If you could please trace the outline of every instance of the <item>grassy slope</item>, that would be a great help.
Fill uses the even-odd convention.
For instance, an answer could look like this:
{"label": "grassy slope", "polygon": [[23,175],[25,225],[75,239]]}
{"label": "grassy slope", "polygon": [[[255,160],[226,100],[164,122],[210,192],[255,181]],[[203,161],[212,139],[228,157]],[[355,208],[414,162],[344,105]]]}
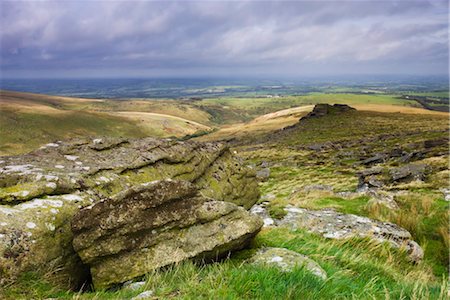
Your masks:
{"label": "grassy slope", "polygon": [[[275,216],[280,213],[282,207],[288,204],[316,209],[331,207],[346,213],[358,214],[396,223],[410,231],[415,239],[425,248],[425,264],[431,267],[437,276],[448,273],[448,234],[446,229],[448,222],[448,205],[439,189],[447,187],[449,179],[448,164],[448,155],[419,161],[442,171],[434,171],[425,183],[415,182],[408,185],[395,187],[402,189],[406,194],[395,198],[401,208],[398,212],[367,205],[369,199],[365,197],[355,197],[349,200],[338,197],[331,193],[325,192],[302,193],[303,187],[314,184],[331,185],[335,191],[354,191],[357,186],[356,172],[364,167],[357,164],[354,156],[348,154],[359,152],[363,147],[369,149],[368,157],[380,152],[421,142],[428,139],[448,138],[448,115],[437,114],[431,115],[364,112],[350,112],[345,115],[333,116],[320,119],[309,119],[288,133],[280,132],[264,138],[243,139],[244,146],[238,147],[237,151],[251,162],[257,165],[264,161],[273,162],[270,179],[261,185],[263,194],[271,194],[276,197],[271,203],[271,213]],[[340,148],[319,152],[308,150],[305,146],[329,142],[339,142]],[[390,136],[370,141],[371,138],[386,134]],[[355,144],[349,143],[354,140],[359,141]],[[387,162],[386,166],[395,167]]]}
{"label": "grassy slope", "polygon": [[214,117],[214,112],[218,112],[215,119],[217,123],[229,124],[241,122],[246,122],[258,116],[289,108],[320,103],[325,103],[361,104],[369,104],[390,105],[416,107],[418,106],[416,102],[397,98],[392,95],[368,95],[346,94],[334,94],[312,93],[308,95],[298,96],[289,96],[277,98],[223,98],[205,99],[201,101],[195,102],[195,105],[212,113]]}
{"label": "grassy slope", "polygon": [[[223,125],[221,126],[220,130],[208,135],[201,137],[200,140],[227,140],[232,138],[239,139],[259,138],[275,130],[278,130],[297,123],[300,118],[304,116],[313,109],[313,105],[306,105],[297,107],[289,108],[259,116],[252,120],[247,122]],[[417,115],[424,116],[423,119],[427,119],[427,115],[440,117],[443,120],[449,114],[441,112],[437,112],[415,107],[383,104],[352,104],[353,107],[360,111],[377,112],[402,114]]]}
{"label": "grassy slope", "polygon": [[[209,127],[198,123],[208,120],[207,114],[200,110],[170,101],[168,103],[144,102],[81,99],[2,91],[0,95],[0,155],[23,153],[49,142],[77,136],[97,136],[101,135],[135,137],[153,136],[157,137],[182,136],[200,131],[209,130]],[[140,109],[144,112],[136,112],[135,109]],[[171,112],[165,116],[164,112]]]}

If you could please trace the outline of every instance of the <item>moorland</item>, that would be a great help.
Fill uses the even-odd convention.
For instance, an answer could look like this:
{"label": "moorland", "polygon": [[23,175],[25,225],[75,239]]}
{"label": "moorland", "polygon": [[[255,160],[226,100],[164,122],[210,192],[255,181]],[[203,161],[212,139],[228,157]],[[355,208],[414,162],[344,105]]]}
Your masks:
{"label": "moorland", "polygon": [[[210,264],[197,264],[190,261],[149,273],[143,280],[144,284],[137,289],[71,291],[53,282],[50,270],[26,272],[0,290],[0,296],[7,299],[33,298],[128,299],[145,290],[152,290],[156,298],[213,299],[400,299],[447,299],[449,263],[448,203],[450,199],[448,159],[449,111],[433,111],[433,105],[448,103],[448,91],[376,91],[366,92],[334,89],[326,92],[316,91],[297,95],[277,93],[247,96],[227,96],[144,99],[96,99],[46,95],[2,90],[0,96],[0,155],[6,156],[23,154],[46,144],[79,137],[167,138],[178,141],[222,141],[258,176],[261,196],[252,210],[264,219],[265,225],[247,249],[234,253],[226,259]],[[281,225],[295,212],[292,207],[316,214],[330,211],[346,222],[349,215],[394,224],[406,230],[423,251],[421,259],[413,262],[405,249],[378,242],[358,233],[347,238],[331,238],[310,224],[293,230]],[[246,260],[262,247],[284,248],[307,256],[315,261],[327,274],[327,280],[318,278],[305,268],[296,268],[288,273],[271,266],[248,264]],[[329,104],[326,114],[311,118],[311,111],[319,109],[315,104]],[[332,104],[346,104],[355,110],[335,111]],[[352,230],[353,222],[346,227]]]}

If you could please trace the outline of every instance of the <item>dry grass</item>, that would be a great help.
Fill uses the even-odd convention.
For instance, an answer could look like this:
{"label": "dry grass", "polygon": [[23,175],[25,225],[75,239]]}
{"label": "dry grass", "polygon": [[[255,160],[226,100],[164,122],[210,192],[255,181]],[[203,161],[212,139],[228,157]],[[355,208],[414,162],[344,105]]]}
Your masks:
{"label": "dry grass", "polygon": [[109,114],[113,116],[118,116],[129,120],[135,122],[137,126],[147,132],[151,132],[158,136],[181,136],[195,133],[196,131],[210,130],[211,128],[196,122],[174,116],[155,113],[139,112],[114,112]]}
{"label": "dry grass", "polygon": [[411,114],[434,115],[441,115],[446,116],[450,115],[446,112],[433,111],[421,108],[405,106],[388,105],[376,104],[352,104],[351,106],[358,110],[365,111],[381,112],[388,113],[400,113]]}

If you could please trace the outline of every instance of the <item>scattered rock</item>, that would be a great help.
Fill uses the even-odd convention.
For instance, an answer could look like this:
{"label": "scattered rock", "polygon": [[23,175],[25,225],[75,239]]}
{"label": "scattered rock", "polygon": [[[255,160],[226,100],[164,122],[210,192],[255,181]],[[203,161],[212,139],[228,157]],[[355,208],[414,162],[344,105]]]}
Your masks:
{"label": "scattered rock", "polygon": [[378,188],[383,186],[384,182],[378,179],[377,176],[378,175],[382,174],[384,169],[380,167],[373,167],[375,168],[366,169],[355,174],[358,176],[358,186],[357,191],[360,192],[364,192],[373,187]]}
{"label": "scattered rock", "polygon": [[264,223],[263,226],[264,227],[274,226],[275,224],[275,220],[270,216],[265,207],[266,207],[267,202],[259,204],[255,204],[250,210],[250,214],[251,213],[258,216],[262,218]]}
{"label": "scattered rock", "polygon": [[194,185],[187,181],[161,180],[134,187],[119,193],[114,197],[94,204],[79,211],[72,220],[72,229],[74,233],[73,246],[84,263],[90,266],[93,283],[96,288],[105,288],[143,275],[153,270],[192,258],[211,259],[223,256],[231,251],[243,248],[260,229],[263,224],[261,219],[233,203],[220,201],[209,201],[198,192]]}
{"label": "scattered rock", "polygon": [[380,204],[390,209],[395,210],[399,209],[398,205],[394,199],[394,195],[390,193],[377,191],[372,189],[369,189],[365,194],[372,198],[366,203],[369,205],[377,204],[380,205]]}
{"label": "scattered rock", "polygon": [[427,169],[427,165],[421,164],[409,164],[404,166],[392,169],[390,171],[391,180],[395,182],[409,182],[415,180],[424,180]]}
{"label": "scattered rock", "polygon": [[448,139],[442,138],[443,139],[438,139],[428,140],[424,141],[424,148],[428,149],[440,146],[448,145],[449,142]]}
{"label": "scattered rock", "polygon": [[313,260],[306,256],[290,250],[283,248],[263,248],[258,251],[250,260],[254,264],[261,264],[270,266],[274,266],[278,268],[284,272],[291,272],[294,268],[299,267],[303,267],[309,271],[316,276],[324,280],[327,278],[326,272]]}
{"label": "scattered rock", "polygon": [[[50,144],[28,154],[18,156],[2,157],[0,167],[0,262],[1,268],[0,285],[13,280],[19,273],[31,270],[57,269],[58,279],[64,278],[76,287],[84,283],[89,272],[73,249],[70,221],[80,208],[111,199],[117,199],[126,191],[137,191],[150,182],[172,178],[182,180],[195,185],[193,189],[205,199],[225,201],[249,208],[256,202],[259,196],[255,172],[243,166],[243,162],[232,155],[227,146],[221,143],[203,143],[191,141],[184,142],[152,138],[132,139],[99,138],[97,139],[78,139]],[[246,213],[233,205],[234,214],[230,211],[230,216]],[[227,204],[217,204],[216,208],[222,207]]]}
{"label": "scattered rock", "polygon": [[323,143],[317,143],[306,146],[306,149],[315,151],[317,152],[326,150],[335,148],[334,147],[334,144],[331,142],[327,142]]}
{"label": "scattered rock", "polygon": [[366,159],[362,161],[361,162],[362,165],[371,165],[384,162],[386,159],[386,155],[382,153],[381,153],[376,154],[376,155]]}
{"label": "scattered rock", "polygon": [[308,210],[289,206],[285,208],[287,214],[282,220],[278,222],[278,225],[288,227],[292,229],[303,228],[311,232],[317,233],[327,238],[338,239],[344,239],[356,237],[365,238],[369,238],[376,241],[384,242],[388,242],[393,246],[399,248],[405,248],[413,262],[419,262],[423,256],[423,251],[418,244],[411,239],[411,234],[406,230],[392,223],[382,222],[363,217],[350,214],[344,214],[328,209],[316,211],[314,210]]}

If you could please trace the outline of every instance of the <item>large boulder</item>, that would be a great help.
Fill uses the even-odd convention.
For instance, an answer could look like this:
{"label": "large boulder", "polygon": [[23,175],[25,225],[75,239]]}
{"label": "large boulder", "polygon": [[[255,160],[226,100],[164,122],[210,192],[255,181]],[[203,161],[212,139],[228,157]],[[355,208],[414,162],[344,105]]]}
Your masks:
{"label": "large boulder", "polygon": [[[231,217],[231,210],[245,214],[238,206],[249,208],[257,201],[259,194],[254,172],[243,166],[240,160],[234,157],[226,146],[220,143],[202,143],[190,141],[185,142],[147,138],[134,140],[122,139],[100,138],[96,139],[78,139],[65,142],[50,143],[37,150],[25,155],[7,157],[0,157],[0,284],[14,279],[16,275],[28,270],[41,270],[47,272],[50,267],[63,282],[70,282],[74,287],[85,280],[86,268],[72,247],[73,236],[70,223],[73,217],[82,208],[103,201],[127,199],[126,193],[150,193],[146,183],[168,179],[185,182],[196,196],[188,196],[193,202],[186,202],[186,212],[182,214],[187,217],[190,205],[198,206],[206,200],[229,202],[233,209],[229,208]],[[134,217],[128,220],[133,223]]]}
{"label": "large boulder", "polygon": [[73,245],[83,261],[91,267],[91,273],[95,287],[102,288],[140,276],[153,270],[191,258],[206,259],[219,257],[234,249],[242,248],[262,228],[262,220],[233,203],[206,199],[198,192],[194,185],[186,181],[161,180],[130,188],[109,199],[97,203],[80,210],[75,216],[72,223],[74,235]]}

